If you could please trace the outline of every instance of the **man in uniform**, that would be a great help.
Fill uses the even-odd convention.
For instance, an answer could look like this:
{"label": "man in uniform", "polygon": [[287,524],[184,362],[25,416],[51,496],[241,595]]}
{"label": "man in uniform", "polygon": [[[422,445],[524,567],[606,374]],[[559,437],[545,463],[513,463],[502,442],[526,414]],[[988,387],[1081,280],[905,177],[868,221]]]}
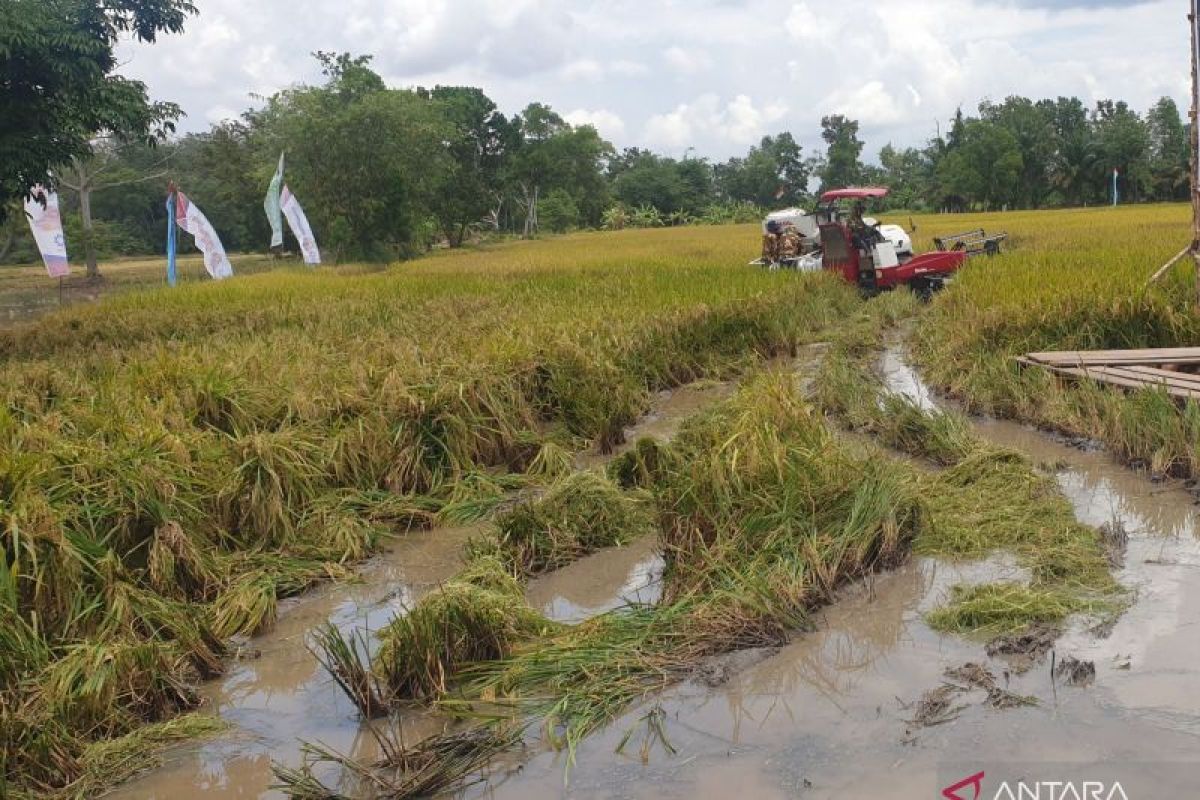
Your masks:
{"label": "man in uniform", "polygon": [[785,261],[797,258],[800,254],[802,246],[802,238],[799,232],[791,222],[785,222],[782,228],[782,231],[779,236],[779,257],[781,261]]}
{"label": "man in uniform", "polygon": [[780,248],[781,240],[779,223],[775,220],[768,220],[766,227],[766,231],[762,238],[762,261],[769,265],[776,265],[780,259]]}

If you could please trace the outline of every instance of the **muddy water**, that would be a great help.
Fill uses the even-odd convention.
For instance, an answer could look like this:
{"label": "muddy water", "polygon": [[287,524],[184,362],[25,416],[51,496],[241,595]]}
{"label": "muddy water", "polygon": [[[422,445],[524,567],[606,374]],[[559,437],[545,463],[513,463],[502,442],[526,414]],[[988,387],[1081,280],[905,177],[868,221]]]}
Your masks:
{"label": "muddy water", "polygon": [[[849,589],[817,619],[817,630],[716,688],[687,683],[630,712],[581,746],[568,784],[562,754],[540,752],[517,773],[465,792],[468,797],[523,798],[929,798],[962,776],[1012,763],[1108,764],[1128,786],[1140,781],[1167,796],[1193,796],[1190,767],[1200,742],[1200,559],[1193,497],[1178,486],[1157,484],[1113,464],[1103,453],[1079,451],[1018,425],[983,420],[975,426],[980,435],[1056,467],[1060,485],[1082,520],[1094,524],[1121,522],[1130,535],[1121,580],[1136,591],[1137,601],[1104,638],[1076,625],[1057,643],[1056,658],[1069,654],[1096,662],[1096,682],[1084,689],[1054,683],[1047,662],[1020,676],[1003,676],[1003,664],[988,660],[980,643],[936,634],[922,620],[957,583],[1028,577],[1011,559],[998,557],[981,564],[957,565],[923,559]],[[259,797],[270,782],[270,757],[295,762],[296,737],[315,738],[353,752],[365,738],[349,707],[300,646],[307,629],[324,618],[383,620],[424,585],[454,572],[453,548],[432,547],[436,532],[410,540],[426,561],[393,553],[389,592],[370,596],[371,586],[333,588],[284,615],[276,632],[253,643],[264,650],[262,660],[238,665],[221,684],[209,688],[216,710],[239,725],[237,734],[210,745],[184,748],[166,768],[124,788],[122,797]],[[651,541],[597,555],[531,585],[529,599],[560,619],[572,621],[610,608],[626,599],[654,599],[657,562]],[[911,703],[942,681],[943,670],[971,661],[988,663],[1010,690],[1038,697],[1039,706],[998,712],[985,706],[981,693],[965,696],[957,719],[935,728],[913,729]],[[891,388],[936,402],[897,354],[886,363]],[[643,714],[661,705],[673,754],[651,739],[643,757]],[[622,755],[613,751],[630,728],[635,732]]]}
{"label": "muddy water", "polygon": [[[1096,662],[1096,682],[1086,689],[1053,682],[1047,661],[1023,675],[1004,676],[1004,664],[989,660],[980,643],[938,634],[925,625],[922,614],[940,603],[954,583],[1026,577],[1010,560],[1002,558],[963,567],[924,559],[850,589],[820,616],[816,630],[717,689],[686,683],[659,698],[673,755],[653,741],[643,762],[641,718],[652,704],[631,711],[605,731],[584,743],[565,787],[563,755],[541,754],[503,783],[469,793],[500,798],[903,798],[940,798],[942,788],[968,775],[1017,763],[1034,779],[1053,780],[1076,764],[1081,778],[1094,773],[1100,763],[1127,788],[1145,788],[1138,796],[1194,796],[1194,766],[1200,735],[1200,547],[1197,541],[1194,498],[1178,486],[1156,484],[1111,462],[1103,453],[1083,452],[1019,425],[990,421],[977,423],[978,434],[1058,468],[1058,481],[1081,519],[1094,525],[1117,521],[1130,533],[1126,560],[1118,575],[1137,595],[1137,602],[1103,638],[1078,625],[1057,642],[1055,658],[1072,655]],[[913,730],[911,702],[942,682],[944,670],[970,661],[987,663],[1012,691],[1037,697],[1039,706],[1002,711],[987,708],[979,692],[959,700],[965,707],[951,723]],[[936,401],[894,352],[885,363],[890,387],[931,405]],[[613,750],[631,727],[634,745],[619,755]]]}
{"label": "muddy water", "polygon": [[[231,665],[226,676],[201,688],[208,710],[231,722],[231,732],[209,743],[183,745],[167,755],[164,766],[121,786],[111,797],[154,800],[249,798],[278,796],[270,791],[272,759],[295,766],[301,760],[300,740],[317,741],[337,751],[366,758],[374,755],[375,741],[359,721],[355,708],[333,683],[305,646],[311,631],[328,620],[346,633],[377,631],[393,617],[460,570],[462,544],[483,525],[415,533],[399,539],[389,552],[367,563],[359,583],[329,586],[280,604],[279,621],[273,630],[246,643],[248,657]],[[572,623],[630,602],[653,602],[658,596],[662,562],[651,536],[624,547],[600,552],[530,584],[529,600],[555,618]],[[655,395],[649,414],[626,432],[627,442],[618,453],[643,436],[670,439],[685,418],[732,394],[732,383],[704,382]],[[440,729],[445,723],[433,716],[405,718],[406,734],[415,739]],[[580,468],[600,466],[616,455],[591,452],[577,458]]]}

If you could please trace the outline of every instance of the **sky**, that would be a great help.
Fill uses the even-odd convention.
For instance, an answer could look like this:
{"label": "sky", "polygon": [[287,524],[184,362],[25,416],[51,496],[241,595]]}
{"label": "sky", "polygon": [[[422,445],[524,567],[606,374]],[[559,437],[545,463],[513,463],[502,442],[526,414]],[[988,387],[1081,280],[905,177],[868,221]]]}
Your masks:
{"label": "sky", "polygon": [[721,160],[741,154],[767,134],[791,131],[810,153],[820,147],[820,119],[839,112],[859,120],[869,159],[885,144],[922,145],[959,108],[973,113],[980,100],[1018,94],[1036,98],[1075,94],[1090,105],[1104,98],[1123,99],[1142,112],[1163,95],[1174,97],[1185,112],[1189,90],[1187,0],[689,0],[192,0],[199,10],[182,35],[163,36],[154,44],[124,43],[121,74],[146,81],[153,99],[177,101],[188,115],[179,129],[195,132],[261,103],[261,98],[294,84],[321,82],[313,50],[373,54],[373,66],[391,86],[478,85],[509,115],[533,101],[546,102],[573,124],[591,124],[618,147],[639,146],[677,157],[687,154]]}

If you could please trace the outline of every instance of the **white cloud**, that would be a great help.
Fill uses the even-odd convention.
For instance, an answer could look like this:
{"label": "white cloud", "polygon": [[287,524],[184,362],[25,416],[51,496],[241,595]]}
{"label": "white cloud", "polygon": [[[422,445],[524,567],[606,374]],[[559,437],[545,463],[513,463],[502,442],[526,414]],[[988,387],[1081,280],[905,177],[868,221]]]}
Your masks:
{"label": "white cloud", "polygon": [[592,125],[603,137],[620,140],[624,139],[626,130],[625,123],[619,115],[611,111],[604,109],[589,110],[580,108],[570,111],[563,115],[564,119],[572,125]]}
{"label": "white cloud", "polygon": [[709,69],[712,65],[712,60],[705,52],[697,50],[689,50],[676,46],[671,46],[664,51],[663,56],[665,62],[669,69],[681,75],[692,75]]}
{"label": "white cloud", "polygon": [[768,125],[782,119],[787,114],[787,107],[778,101],[769,103],[760,109],[748,95],[740,94],[722,106],[719,96],[707,92],[688,103],[679,104],[672,112],[651,116],[646,125],[643,138],[651,145],[677,149],[713,138],[740,146],[752,144],[768,131]]}
{"label": "white cloud", "polygon": [[1188,47],[1176,0],[1135,3],[1076,0],[783,0],[613,0],[563,3],[556,0],[310,0],[301,7],[293,0],[205,0],[183,35],[163,37],[154,45],[126,43],[121,49],[122,73],[147,82],[153,98],[178,101],[189,115],[184,130],[198,130],[251,104],[250,93],[269,94],[296,83],[324,80],[310,53],[317,50],[375,54],[374,68],[393,86],[479,85],[510,115],[534,99],[587,117],[618,146],[695,147],[698,154],[722,159],[739,154],[762,134],[790,130],[808,149],[820,148],[820,116],[838,111],[860,119],[869,155],[885,143],[920,144],[961,105],[969,113],[984,97],[1078,95],[1089,104],[1103,97],[1123,98],[1142,111],[1165,93],[1188,105]]}
{"label": "white cloud", "polygon": [[884,126],[893,124],[903,119],[906,112],[887,90],[881,81],[873,80],[860,86],[837,91],[828,97],[821,105],[832,113],[845,115],[857,119],[863,124]]}

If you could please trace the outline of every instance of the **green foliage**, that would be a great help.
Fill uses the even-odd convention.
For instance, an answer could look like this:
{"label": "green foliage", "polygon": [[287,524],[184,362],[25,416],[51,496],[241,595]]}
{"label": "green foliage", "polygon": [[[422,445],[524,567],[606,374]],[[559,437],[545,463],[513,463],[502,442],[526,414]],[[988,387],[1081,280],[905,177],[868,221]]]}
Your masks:
{"label": "green foliage", "polygon": [[862,173],[860,158],[864,144],[858,137],[859,125],[857,121],[839,114],[821,118],[822,138],[827,146],[825,159],[819,173],[823,190],[851,186],[859,183]]}
{"label": "green foliage", "polygon": [[716,183],[721,195],[729,201],[765,207],[793,207],[803,205],[809,198],[808,188],[810,165],[802,157],[802,149],[790,133],[785,132],[774,137],[765,135],[758,146],[752,147],[744,158],[733,158],[714,167]]}
{"label": "green foliage", "polygon": [[74,157],[85,158],[91,151],[91,139],[104,131],[130,138],[149,138],[170,130],[180,111],[175,105],[150,103],[143,84],[113,73],[118,66],[114,48],[124,34],[151,43],[162,33],[180,33],[188,15],[196,11],[188,0],[127,0],[103,5],[87,0],[10,0],[0,5],[0,53],[4,53],[4,78],[0,82],[0,166],[0,221],[4,220],[10,200],[24,197],[32,185],[45,182],[47,173]]}

